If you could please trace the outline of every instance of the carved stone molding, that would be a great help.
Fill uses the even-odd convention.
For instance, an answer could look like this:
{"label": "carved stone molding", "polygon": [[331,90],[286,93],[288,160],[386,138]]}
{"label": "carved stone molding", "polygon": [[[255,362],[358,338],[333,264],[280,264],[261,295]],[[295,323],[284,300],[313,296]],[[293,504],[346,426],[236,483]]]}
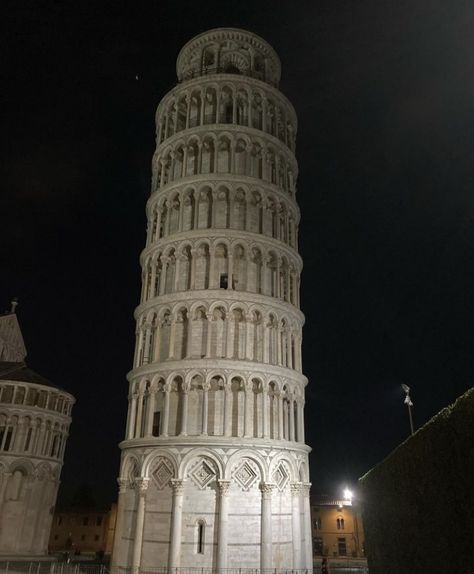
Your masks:
{"label": "carved stone molding", "polygon": [[173,489],[173,495],[175,496],[184,495],[185,480],[183,479],[171,479],[170,482]]}
{"label": "carved stone molding", "polygon": [[268,482],[263,482],[261,483],[260,483],[259,487],[262,493],[262,497],[265,498],[271,498],[274,490],[276,488],[276,484]]}
{"label": "carved stone molding", "polygon": [[135,486],[139,495],[139,496],[143,497],[145,496],[149,486],[150,480],[149,478],[137,478],[135,481]]}
{"label": "carved stone molding", "polygon": [[231,481],[229,480],[225,480],[219,479],[217,482],[219,490],[221,496],[227,496],[231,485]]}

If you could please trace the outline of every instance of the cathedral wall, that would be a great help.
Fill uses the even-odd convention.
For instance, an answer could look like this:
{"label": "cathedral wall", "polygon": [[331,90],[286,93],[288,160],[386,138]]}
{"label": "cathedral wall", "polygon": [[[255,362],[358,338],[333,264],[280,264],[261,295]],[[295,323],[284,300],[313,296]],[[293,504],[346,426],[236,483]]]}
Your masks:
{"label": "cathedral wall", "polygon": [[1,472],[5,467],[0,463],[0,555],[39,555],[46,554],[52,517],[52,513],[56,499],[58,486],[59,466],[42,462],[35,468],[33,464],[25,459],[17,460],[13,456],[1,458],[3,463],[9,463],[11,472]]}

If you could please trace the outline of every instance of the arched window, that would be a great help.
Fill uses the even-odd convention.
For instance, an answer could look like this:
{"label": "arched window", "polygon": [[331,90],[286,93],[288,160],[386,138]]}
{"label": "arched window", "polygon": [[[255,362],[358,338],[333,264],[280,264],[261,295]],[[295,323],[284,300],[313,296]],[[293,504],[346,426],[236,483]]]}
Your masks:
{"label": "arched window", "polygon": [[337,529],[339,530],[343,530],[344,528],[344,519],[342,518],[338,518],[337,521]]}
{"label": "arched window", "polygon": [[229,63],[225,66],[224,73],[233,74],[241,74],[241,73],[239,69],[236,65],[232,63]]}

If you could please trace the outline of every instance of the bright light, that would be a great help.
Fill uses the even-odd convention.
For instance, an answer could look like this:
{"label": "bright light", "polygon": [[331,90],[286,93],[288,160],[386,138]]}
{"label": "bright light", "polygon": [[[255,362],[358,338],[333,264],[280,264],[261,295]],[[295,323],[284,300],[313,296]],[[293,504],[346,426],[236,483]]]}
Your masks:
{"label": "bright light", "polygon": [[347,500],[352,501],[353,493],[350,489],[346,488],[345,488],[343,492],[343,496],[345,500]]}

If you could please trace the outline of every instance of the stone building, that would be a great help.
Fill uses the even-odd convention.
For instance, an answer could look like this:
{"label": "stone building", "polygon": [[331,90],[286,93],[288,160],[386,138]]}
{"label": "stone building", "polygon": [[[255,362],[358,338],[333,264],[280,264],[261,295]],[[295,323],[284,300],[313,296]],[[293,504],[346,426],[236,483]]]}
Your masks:
{"label": "stone building", "polygon": [[49,541],[49,551],[54,552],[62,552],[77,553],[81,555],[94,555],[98,553],[107,555],[111,554],[115,530],[116,510],[115,502],[110,509],[84,508],[72,508],[55,511]]}
{"label": "stone building", "polygon": [[350,565],[354,568],[367,566],[364,552],[365,540],[362,519],[359,508],[349,499],[337,499],[326,496],[312,496],[311,500],[313,551],[316,564],[320,564],[322,557],[327,557],[329,563],[335,567],[341,564],[346,566]]}
{"label": "stone building", "polygon": [[56,387],[50,382],[27,367],[25,363],[26,351],[15,311],[15,304],[10,313],[0,316],[0,556],[39,556],[47,554],[49,535],[71,416],[72,407],[75,401],[72,395]]}
{"label": "stone building", "polygon": [[140,257],[143,272],[141,301],[136,310],[137,336],[134,366],[129,375],[129,406],[125,440],[121,444],[122,454],[113,568],[138,570],[159,567],[307,569],[312,567],[308,463],[309,447],[305,445],[303,411],[306,379],[302,372],[301,350],[303,315],[299,308],[299,285],[302,262],[297,249],[299,211],[296,199],[297,162],[294,155],[297,120],[293,106],[278,89],[281,62],[272,47],[257,35],[233,28],[212,30],[195,37],[182,48],[177,60],[178,84],[160,102],[156,115],[157,145],[152,164],[152,191],[146,207],[148,226],[146,246]]}

